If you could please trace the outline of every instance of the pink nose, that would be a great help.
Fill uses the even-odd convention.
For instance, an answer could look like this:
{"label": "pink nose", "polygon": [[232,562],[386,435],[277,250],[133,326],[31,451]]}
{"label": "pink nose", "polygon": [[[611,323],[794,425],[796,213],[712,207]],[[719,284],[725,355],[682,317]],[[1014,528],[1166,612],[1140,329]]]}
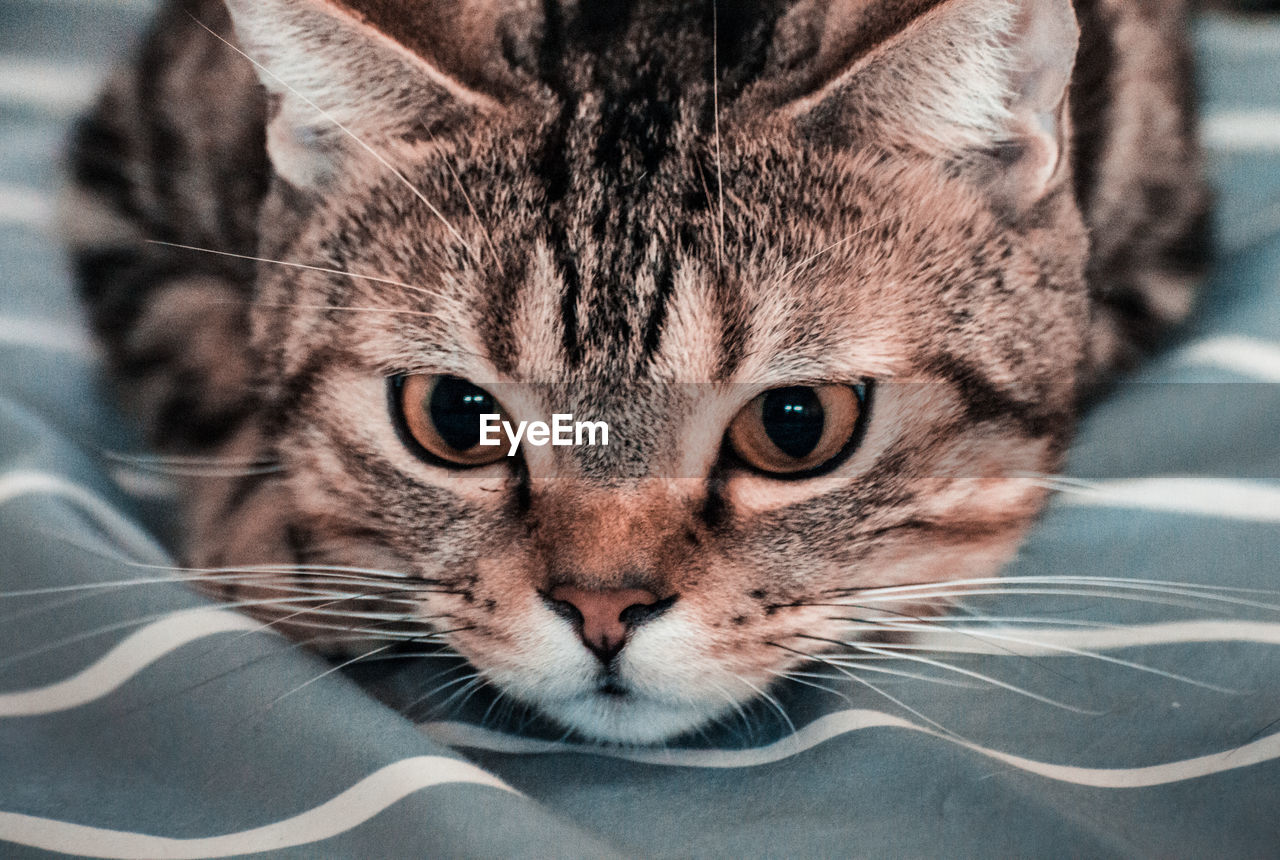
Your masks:
{"label": "pink nose", "polygon": [[583,643],[606,665],[620,652],[630,631],[671,605],[673,599],[662,600],[647,590],[627,589],[591,590],[563,584],[552,589],[547,596],[554,609],[574,621]]}

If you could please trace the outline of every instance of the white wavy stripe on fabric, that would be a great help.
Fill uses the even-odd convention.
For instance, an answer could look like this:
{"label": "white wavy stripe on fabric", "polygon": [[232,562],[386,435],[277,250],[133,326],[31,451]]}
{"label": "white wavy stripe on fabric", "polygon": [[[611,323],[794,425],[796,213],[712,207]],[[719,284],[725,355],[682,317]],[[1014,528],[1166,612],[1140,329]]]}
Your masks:
{"label": "white wavy stripe on fabric", "polygon": [[441,756],[416,756],[383,767],[326,802],[290,818],[243,831],[208,837],[176,838],[103,828],[10,812],[0,812],[0,840],[68,855],[141,860],[196,860],[278,850],[320,842],[357,827],[404,798],[429,787],[446,784],[474,784],[519,794],[504,782],[473,764]]}
{"label": "white wavy stripe on fabric", "polygon": [[1280,732],[1221,752],[1162,764],[1125,768],[1093,768],[1044,762],[985,747],[887,713],[866,709],[852,709],[835,712],[818,719],[785,738],[763,747],[735,750],[616,749],[524,738],[458,722],[433,722],[419,727],[430,738],[450,746],[510,754],[577,753],[610,757],[650,765],[718,769],[756,767],[781,761],[853,732],[875,728],[898,728],[927,735],[953,743],[1026,772],[1056,781],[1095,788],[1125,789],[1144,788],[1181,782],[1280,759]]}
{"label": "white wavy stripe on fabric", "polygon": [[69,114],[81,110],[90,103],[104,76],[105,68],[89,65],[31,57],[10,55],[0,57],[0,104],[19,105],[58,114]]}
{"label": "white wavy stripe on fabric", "polygon": [[0,345],[36,348],[45,351],[74,355],[91,360],[97,358],[95,349],[83,330],[75,326],[22,317],[0,316]]}
{"label": "white wavy stripe on fabric", "polygon": [[1280,152],[1280,110],[1259,108],[1239,110],[1211,109],[1201,117],[1201,140],[1207,148],[1221,152]]}
{"label": "white wavy stripe on fabric", "polygon": [[158,564],[170,564],[169,556],[155,540],[131,520],[88,489],[51,473],[23,470],[15,470],[0,475],[0,507],[28,495],[52,496],[70,502],[92,518],[106,533],[118,541],[130,557]]}
{"label": "white wavy stripe on fabric", "polygon": [[238,613],[222,609],[198,609],[177,612],[130,635],[85,669],[63,680],[40,688],[0,693],[0,718],[36,716],[67,710],[107,696],[160,658],[193,641],[224,632],[267,630],[262,624]]}
{"label": "white wavy stripe on fabric", "polygon": [[179,496],[179,490],[174,481],[167,476],[126,465],[115,467],[109,470],[109,475],[114,483],[130,496],[141,499],[175,501]]}
{"label": "white wavy stripe on fabric", "polygon": [[50,196],[42,190],[0,182],[0,226],[18,226],[41,230],[46,229],[52,221],[53,205]]}
{"label": "white wavy stripe on fabric", "polygon": [[912,636],[912,644],[926,650],[1004,656],[1013,652],[1020,656],[1076,656],[1072,651],[1108,651],[1147,646],[1194,643],[1235,642],[1280,645],[1280,623],[1227,620],[1195,620],[1189,621],[1081,629],[954,625],[948,630],[931,631],[923,629]]}
{"label": "white wavy stripe on fabric", "polygon": [[1196,32],[1198,47],[1217,58],[1248,61],[1266,61],[1275,59],[1280,38],[1280,22],[1259,16],[1247,20],[1234,14],[1208,10],[1200,13]]}
{"label": "white wavy stripe on fabric", "polygon": [[1175,363],[1208,366],[1228,370],[1264,382],[1280,382],[1280,345],[1256,338],[1229,335],[1205,339],[1189,344],[1170,356]]}
{"label": "white wavy stripe on fabric", "polygon": [[1055,502],[1070,506],[1133,509],[1264,523],[1280,523],[1280,482],[1221,478],[1170,476],[1162,477],[1092,481],[1075,486],[1061,486]]}

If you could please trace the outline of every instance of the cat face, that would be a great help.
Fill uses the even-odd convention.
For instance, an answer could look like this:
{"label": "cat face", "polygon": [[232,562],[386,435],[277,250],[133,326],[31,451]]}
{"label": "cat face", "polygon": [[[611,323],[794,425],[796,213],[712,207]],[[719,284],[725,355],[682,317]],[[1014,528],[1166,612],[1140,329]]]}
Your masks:
{"label": "cat face", "polygon": [[[1033,47],[1043,4],[956,2],[925,14],[833,76],[769,73],[782,34],[803,31],[795,15],[776,20],[754,78],[724,71],[712,86],[709,31],[664,29],[637,13],[601,48],[576,11],[533,27],[547,57],[527,70],[513,48],[502,87],[463,85],[369,25],[320,3],[261,23],[265,4],[230,3],[239,35],[279,98],[268,139],[279,178],[263,212],[263,255],[329,270],[263,266],[252,323],[265,388],[264,437],[283,464],[279,509],[299,560],[391,570],[409,577],[414,618],[438,631],[496,687],[591,738],[646,743],[687,731],[755,697],[794,666],[834,649],[883,612],[857,599],[864,588],[985,576],[1009,557],[1043,499],[1033,473],[1053,470],[1068,436],[1086,313],[1083,228],[1063,180],[1058,113],[1066,80],[1028,82],[955,56],[941,72],[927,47],[986,26],[988,51],[1009,61],[1020,35]],[[522,447],[518,454],[457,462],[431,453],[448,410],[432,412],[439,381],[483,397],[511,421],[548,421],[557,412],[609,424],[609,445]],[[866,107],[905,73],[951,85],[957,105],[903,103],[896,117]],[[323,63],[324,45],[343,49],[350,77]],[[785,432],[813,430],[788,456]],[[820,417],[803,426],[784,423],[804,408]],[[929,609],[893,603],[893,614]]]}

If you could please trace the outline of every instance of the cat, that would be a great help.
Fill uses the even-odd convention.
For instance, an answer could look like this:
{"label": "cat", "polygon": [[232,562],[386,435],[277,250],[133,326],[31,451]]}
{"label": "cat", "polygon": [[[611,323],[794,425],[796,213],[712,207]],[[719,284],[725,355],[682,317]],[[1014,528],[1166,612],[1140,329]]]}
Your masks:
{"label": "cat", "polygon": [[[1207,197],[1197,142],[1186,4],[1178,0],[679,0],[496,2],[481,0],[171,0],[161,10],[134,63],[118,72],[73,135],[67,229],[81,290],[116,386],[160,450],[244,472],[191,478],[184,487],[185,562],[205,572],[205,588],[323,651],[363,655],[397,642],[438,642],[464,656],[488,684],[589,740],[648,744],[689,732],[764,694],[780,675],[841,647],[859,621],[887,617],[857,602],[866,588],[989,577],[1010,557],[1045,502],[1043,475],[1058,469],[1083,397],[1189,314],[1205,258]],[[478,446],[479,415],[546,423],[558,412],[609,425],[609,445]],[[924,616],[937,608],[923,598],[893,611]]]}

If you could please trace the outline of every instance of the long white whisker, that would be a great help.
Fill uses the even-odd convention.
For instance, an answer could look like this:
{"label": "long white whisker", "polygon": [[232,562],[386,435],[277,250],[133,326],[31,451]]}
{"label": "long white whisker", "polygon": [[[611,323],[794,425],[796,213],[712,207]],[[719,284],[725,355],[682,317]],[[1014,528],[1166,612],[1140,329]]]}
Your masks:
{"label": "long white whisker", "polygon": [[735,679],[755,692],[759,697],[773,708],[782,718],[789,730],[789,734],[795,734],[797,729],[781,703],[777,698],[749,680],[734,673]]}
{"label": "long white whisker", "polygon": [[320,266],[286,261],[219,250],[147,238],[146,243],[167,247],[251,261],[271,264],[334,275],[400,287],[428,296],[437,295],[426,288],[387,278]]}
{"label": "long white whisker", "polygon": [[719,224],[717,250],[717,271],[721,272],[723,268],[725,219],[721,143],[718,102],[718,21],[717,0],[712,0],[713,58],[712,78],[713,88],[713,115],[715,142],[718,201],[718,218]]}
{"label": "long white whisker", "polygon": [[177,466],[128,464],[128,468],[146,475],[155,475],[182,478],[199,478],[222,479],[281,473],[285,468],[280,465],[253,467],[185,466]]}
{"label": "long white whisker", "polygon": [[[15,654],[6,655],[0,659],[0,668],[20,662],[63,647],[113,632],[142,626],[159,619],[169,617],[184,611],[199,611],[197,610],[169,610],[145,615],[137,618],[117,622],[57,640],[51,641]],[[278,601],[268,599],[240,601],[233,603],[221,604],[219,608],[236,609],[270,604]],[[211,607],[208,611],[214,611]]]}
{"label": "long white whisker", "polygon": [[266,705],[261,712],[262,716],[276,706],[280,701],[333,674],[368,657],[390,649],[394,645],[389,643],[356,656],[330,668],[307,681],[278,696]]}
{"label": "long white whisker", "polygon": [[[1088,576],[1015,576],[1011,577],[987,577],[951,580],[941,582],[917,583],[846,590],[852,593],[874,596],[935,590],[940,587],[956,587],[961,589],[959,593],[978,593],[964,590],[967,586],[984,586],[988,585],[1015,586],[1025,583],[1034,585],[1063,586],[1078,584],[1096,587],[1110,587],[1119,589],[1151,591],[1179,596],[1212,597],[1208,592],[1280,594],[1280,590],[1246,589],[1196,583],[1131,578]],[[1269,604],[1243,604],[1258,608],[1271,609],[1280,608]]]}
{"label": "long white whisker", "polygon": [[[1107,630],[1120,628],[1124,625],[1095,621],[1067,619],[1043,618],[1032,616],[1000,616],[944,615],[919,618],[920,623],[926,625],[938,622],[959,622],[975,624],[1021,624],[1041,626],[1057,626],[1071,628]],[[828,616],[828,620],[874,623],[871,619],[854,616]],[[847,604],[851,607],[857,607],[857,604]]]}
{"label": "long white whisker", "polygon": [[843,700],[852,707],[856,705],[849,696],[835,689],[808,679],[815,678],[830,680],[840,680],[829,676],[810,673],[790,672],[771,670],[766,670],[771,674],[781,679],[797,683],[826,692]]}
{"label": "long white whisker", "polygon": [[500,688],[495,688],[493,696],[488,706],[483,713],[478,722],[481,727],[487,726],[489,718],[496,707],[505,700],[505,691]]}
{"label": "long white whisker", "polygon": [[[1085,657],[1111,664],[1133,669],[1221,693],[1239,695],[1242,691],[1217,685],[1178,674],[1158,669],[1139,663],[1086,650],[1011,635],[995,633],[988,630],[960,630],[949,627],[938,627],[950,633],[961,633],[973,636],[981,640],[994,640],[1029,645],[1071,655]],[[927,631],[927,626],[889,622],[877,628],[916,632]],[[941,650],[935,645],[922,643],[922,650],[937,651]],[[906,643],[908,650],[911,643]]]}
{"label": "long white whisker", "polygon": [[754,737],[755,729],[751,721],[749,713],[740,700],[724,687],[710,678],[703,679],[710,687],[730,705],[730,709],[742,724],[744,736],[748,738]]}
{"label": "long white whisker", "polygon": [[[477,676],[469,685],[450,695],[443,705],[456,711],[461,711],[472,698],[479,692],[488,686],[488,681],[481,675],[477,672]],[[461,698],[453,705],[453,699],[461,693]]]}
{"label": "long white whisker", "polygon": [[[198,583],[242,583],[261,584],[275,588],[310,589],[325,585],[379,586],[385,588],[392,582],[401,583],[403,593],[449,593],[452,589],[442,588],[440,583],[399,572],[337,565],[310,565],[276,564],[213,568],[195,568],[152,564],[134,561],[114,553],[57,535],[53,535],[68,544],[98,557],[139,569],[166,571],[165,575],[98,582],[48,586],[0,592],[0,598],[19,598],[75,592],[96,591],[111,591],[135,586],[169,583],[181,584]],[[269,575],[294,576],[306,575],[306,580],[293,579],[288,581],[266,579]]]}
{"label": "long white whisker", "polygon": [[[1094,598],[1115,601],[1143,603],[1147,605],[1170,606],[1193,610],[1202,609],[1201,603],[1150,596],[1140,593],[1126,593],[1084,588],[1077,589],[1057,588],[974,588],[970,589],[940,589],[936,591],[910,594],[860,596],[859,600],[865,603],[888,603],[921,600],[944,599],[950,597],[979,596],[1055,596],[1081,598]],[[1208,594],[1187,593],[1185,597],[1272,611],[1280,611],[1280,606],[1244,601]]]}
{"label": "long white whisker", "polygon": [[[319,574],[336,579],[344,579],[358,583],[386,585],[388,580],[420,583],[424,586],[440,585],[439,582],[401,571],[346,565],[318,563],[270,563],[224,567],[189,567],[156,564],[137,561],[105,547],[71,539],[50,530],[47,535],[92,555],[137,569],[207,575],[271,573],[285,574],[293,573]],[[97,585],[59,586],[4,593],[0,594],[23,595],[48,593]],[[103,587],[109,587],[125,580],[102,584]]]}
{"label": "long white whisker", "polygon": [[792,276],[818,259],[866,233],[867,232],[892,220],[896,216],[887,216],[876,221],[869,225],[862,226],[854,232],[837,241],[830,243],[787,269],[782,273],[781,280],[786,281]]}
{"label": "long white whisker", "polygon": [[[114,632],[143,626],[153,621],[185,612],[197,612],[201,609],[187,609],[158,612],[123,621],[117,622],[39,645],[21,652],[0,657],[0,668],[29,659],[83,641]],[[202,611],[250,609],[258,607],[281,606],[296,608],[296,598],[264,598],[222,603]],[[422,638],[421,634],[401,633],[397,631],[377,631],[378,636],[389,639],[413,640]],[[347,626],[333,629],[348,630]],[[340,616],[344,613],[333,613]]]}
{"label": "long white whisker", "polygon": [[[916,654],[898,654],[902,659],[920,663],[944,670],[958,673],[1013,692],[1042,703],[1083,715],[1098,716],[1105,712],[1094,711],[1065,703],[1033,692],[993,677],[978,672],[920,656]],[[880,646],[868,645],[864,643],[845,643],[856,650],[877,654],[895,653],[890,649],[884,649]],[[831,657],[832,660],[839,660],[839,657]]]}
{"label": "long white whisker", "polygon": [[277,461],[256,457],[231,457],[188,455],[164,455],[145,453],[132,453],[99,446],[92,446],[97,453],[107,459],[126,464],[143,466],[157,464],[166,465],[253,466],[276,465]]}
{"label": "long white whisker", "polygon": [[962,738],[959,734],[954,732],[883,690],[877,685],[855,674],[837,663],[831,661],[828,657],[812,654],[775,643],[769,643],[773,646],[811,660],[827,665],[854,681],[864,686],[908,712],[936,728],[947,736],[954,738]]}
{"label": "long white whisker", "polygon": [[[844,657],[841,664],[847,667],[870,672],[887,675],[963,689],[978,689],[980,685],[957,680],[887,668],[883,666],[874,664],[860,657],[855,662]],[[826,678],[830,680],[835,680],[831,676],[819,675],[809,675],[792,672],[793,676],[798,674],[808,677]]]}
{"label": "long white whisker", "polygon": [[254,302],[259,307],[267,307],[283,309],[309,310],[376,314],[379,313],[392,315],[433,319],[443,324],[450,325],[456,325],[456,319],[450,319],[439,313],[406,308],[325,304],[308,304],[292,302]]}
{"label": "long white whisker", "polygon": [[[454,672],[463,671],[462,675],[437,685],[414,699],[400,708],[401,712],[407,712],[449,688],[459,684],[464,684],[464,686],[438,705],[433,706],[434,710],[442,711],[452,699],[456,695],[467,690],[476,680],[482,680],[479,672],[467,664],[449,668],[440,674],[450,674]],[[439,678],[439,674],[434,677]]]}
{"label": "long white whisker", "polygon": [[[446,160],[445,163],[475,222],[483,232],[483,236],[500,275],[506,273],[502,263],[490,230],[480,217],[465,186],[453,165],[450,161]],[[426,127],[424,123],[419,124],[426,131]]]}

